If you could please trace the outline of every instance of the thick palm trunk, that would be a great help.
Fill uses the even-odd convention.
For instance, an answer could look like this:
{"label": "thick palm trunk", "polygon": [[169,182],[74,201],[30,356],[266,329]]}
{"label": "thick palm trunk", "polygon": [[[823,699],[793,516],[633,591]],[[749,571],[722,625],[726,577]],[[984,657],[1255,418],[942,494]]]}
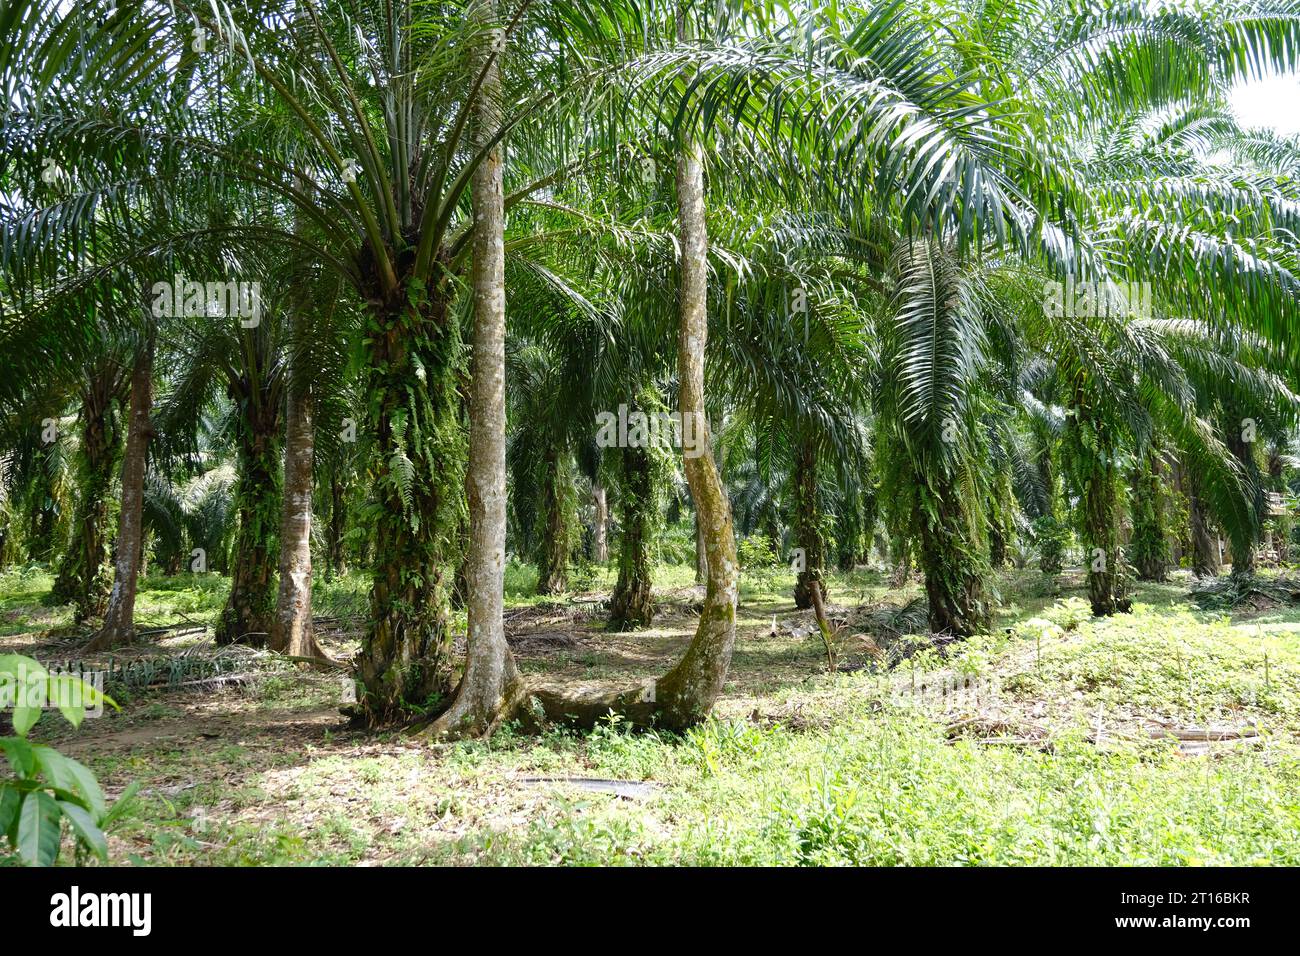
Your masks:
{"label": "thick palm trunk", "polygon": [[1011,563],[1011,550],[1015,540],[1015,517],[1017,510],[1013,480],[1009,462],[1004,462],[994,474],[987,508],[988,524],[989,564],[993,569],[1002,569]]}
{"label": "thick palm trunk", "polygon": [[794,476],[795,506],[795,523],[794,534],[796,546],[803,550],[804,568],[797,575],[794,591],[794,599],[797,609],[807,609],[813,606],[812,581],[821,581],[824,571],[824,544],[817,498],[817,462],[815,445],[807,436],[800,440],[796,453]]}
{"label": "thick palm trunk", "polygon": [[369,344],[368,426],[374,436],[371,470],[375,481],[373,560],[370,624],[356,662],[360,694],[354,715],[371,727],[404,721],[427,711],[451,690],[451,644],[448,559],[450,543],[456,528],[455,502],[464,489],[460,470],[456,467],[462,440],[454,361],[460,345],[445,290],[429,289],[427,299],[413,286],[408,291],[417,304],[398,304],[378,314]]}
{"label": "thick palm trunk", "polygon": [[899,589],[905,586],[911,578],[913,567],[912,563],[913,559],[911,542],[905,535],[895,534],[890,537],[889,544],[890,560],[892,568],[888,583],[890,588]]}
{"label": "thick palm trunk", "polygon": [[74,520],[72,537],[49,598],[55,604],[75,603],[76,623],[104,616],[112,583],[110,543],[115,512],[111,496],[111,487],[121,448],[121,436],[116,407],[122,383],[116,360],[110,357],[95,373],[82,394],[80,495]]}
{"label": "thick palm trunk", "polygon": [[564,476],[561,472],[558,452],[553,447],[546,452],[544,464],[545,475],[543,483],[542,508],[543,531],[538,558],[538,579],[537,592],[542,595],[560,594],[568,590],[569,535],[563,490],[561,486]]}
{"label": "thick palm trunk", "polygon": [[1140,580],[1162,582],[1167,579],[1169,567],[1169,544],[1164,521],[1164,492],[1159,460],[1153,452],[1149,452],[1142,460],[1134,477],[1131,510],[1133,533],[1129,548],[1132,562]]}
{"label": "thick palm trunk", "polygon": [[140,348],[132,373],[126,446],[123,458],[121,480],[121,500],[113,582],[102,628],[87,646],[86,651],[102,651],[135,640],[135,631],[133,619],[143,543],[143,494],[148,444],[152,433],[151,415],[154,344],[151,336]]}
{"label": "thick palm trunk", "polygon": [[259,646],[267,645],[275,614],[277,597],[274,576],[278,560],[279,528],[282,517],[282,481],[280,472],[278,430],[280,418],[278,407],[255,409],[250,399],[239,428],[239,476],[235,495],[238,512],[238,526],[234,537],[231,589],[216,628],[215,639],[218,644],[226,645],[238,643]]}
{"label": "thick palm trunk", "polygon": [[296,657],[325,658],[313,635],[311,591],[313,569],[311,551],[314,455],[314,394],[305,382],[300,388],[290,387],[286,396],[283,507],[280,529],[279,589],[275,614],[271,623],[270,646],[273,650]]}
{"label": "thick palm trunk", "polygon": [[593,555],[595,561],[600,564],[606,563],[609,558],[608,543],[608,526],[609,514],[606,488],[597,481],[592,487],[592,494],[594,514]]}
{"label": "thick palm trunk", "polygon": [[[486,731],[506,703],[519,678],[505,637],[503,617],[507,494],[505,475],[505,343],[504,210],[501,150],[494,147],[474,174],[471,190],[474,217],[473,258],[474,323],[470,395],[470,433],[468,491],[470,536],[466,560],[468,641],[466,665],[452,705],[433,726],[434,733],[478,734]],[[475,143],[486,145],[499,122],[500,75],[497,63],[488,68],[476,117]],[[497,45],[503,33],[497,28],[487,32],[491,47]]]}
{"label": "thick palm trunk", "polygon": [[959,489],[949,474],[939,472],[931,480],[935,510],[923,509],[919,517],[919,561],[923,575],[928,604],[929,626],[932,632],[967,637],[986,630],[989,619],[989,610],[984,588],[982,557],[964,529],[969,525],[969,516],[963,513]]}
{"label": "thick palm trunk", "polygon": [[1071,425],[1076,458],[1082,470],[1082,507],[1084,560],[1092,612],[1096,616],[1106,616],[1131,610],[1131,601],[1127,598],[1123,556],[1119,539],[1119,507],[1116,468],[1113,449],[1106,439],[1106,425],[1093,421],[1088,423],[1098,446],[1084,442],[1078,432],[1085,422],[1087,407],[1082,396],[1075,406],[1076,411]]}
{"label": "thick palm trunk", "polygon": [[43,487],[37,489],[30,500],[30,509],[27,539],[27,550],[29,561],[48,562],[55,554],[55,533],[59,510],[57,500],[58,491],[50,465],[50,456],[55,452],[51,446],[37,452],[42,464],[38,466]]}
{"label": "thick palm trunk", "polygon": [[989,524],[989,558],[990,566],[995,569],[1005,568],[1008,563],[1008,542],[1005,530],[999,522],[994,521]]}
{"label": "thick palm trunk", "polygon": [[1087,581],[1092,611],[1095,616],[1106,616],[1131,610],[1131,602],[1125,595],[1125,586],[1118,530],[1118,496],[1116,492],[1116,477],[1109,467],[1099,467],[1090,475],[1084,496],[1084,558],[1088,571]]}
{"label": "thick palm trunk", "polygon": [[619,500],[622,527],[619,550],[619,573],[610,603],[609,629],[623,630],[649,626],[653,617],[653,606],[648,552],[653,504],[653,479],[652,464],[648,450],[641,447],[622,448],[622,479]]}

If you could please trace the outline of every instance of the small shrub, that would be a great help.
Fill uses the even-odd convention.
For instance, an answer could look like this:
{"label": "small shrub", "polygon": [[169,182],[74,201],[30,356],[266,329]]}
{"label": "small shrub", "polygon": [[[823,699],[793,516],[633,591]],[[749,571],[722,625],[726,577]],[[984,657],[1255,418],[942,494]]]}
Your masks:
{"label": "small shrub", "polygon": [[66,674],[50,674],[38,661],[19,655],[0,655],[0,704],[13,705],[14,736],[0,737],[0,747],[14,777],[0,781],[0,829],[15,856],[26,865],[45,866],[55,863],[60,853],[65,823],[74,836],[78,861],[89,852],[106,861],[108,852],[104,829],[120,815],[135,792],[132,787],[110,808],[92,772],[83,765],[48,746],[29,742],[27,736],[48,703],[53,701],[65,719],[76,728],[85,717],[85,708],[104,700],[116,708],[116,704],[82,680]]}

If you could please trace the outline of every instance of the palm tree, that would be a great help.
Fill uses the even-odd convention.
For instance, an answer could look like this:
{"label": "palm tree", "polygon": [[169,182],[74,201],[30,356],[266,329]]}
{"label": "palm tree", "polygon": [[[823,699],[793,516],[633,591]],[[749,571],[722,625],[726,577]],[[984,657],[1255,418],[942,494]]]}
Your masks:
{"label": "palm tree", "polygon": [[[475,142],[469,122],[498,54],[476,59],[470,40],[488,28],[455,4],[396,4],[383,11],[364,3],[271,2],[242,18],[233,11],[126,3],[107,21],[81,6],[59,11],[34,0],[8,17],[5,69],[20,77],[56,77],[58,82],[24,90],[24,100],[6,111],[7,137],[49,144],[75,170],[81,197],[116,188],[109,169],[133,168],[148,182],[168,181],[195,195],[222,195],[231,181],[263,199],[242,208],[240,217],[200,231],[219,242],[245,239],[296,251],[343,277],[367,306],[365,426],[373,435],[376,553],[371,626],[357,665],[365,693],[358,712],[372,724],[398,718],[448,690],[450,638],[445,565],[458,502],[463,451],[458,392],[460,333],[453,316],[454,280],[472,251],[462,207],[475,172],[509,131],[553,95],[537,91],[537,75],[503,74],[502,103],[523,104]],[[166,223],[147,238],[135,234],[137,210],[125,202],[104,212],[120,233],[135,235],[115,262],[136,262],[148,251],[183,240],[177,223]],[[86,212],[74,202],[46,215],[45,250],[75,243]],[[83,103],[100,102],[95,92],[108,83],[115,91],[101,102],[152,103],[155,109],[88,118],[78,103],[48,103],[73,88]],[[80,31],[97,33],[97,48],[127,51],[110,69],[63,46],[60,37]],[[138,154],[101,163],[124,137],[139,145]],[[542,186],[527,184],[504,200],[508,207]],[[522,34],[523,7],[503,29]],[[35,247],[17,251],[35,259]]]}

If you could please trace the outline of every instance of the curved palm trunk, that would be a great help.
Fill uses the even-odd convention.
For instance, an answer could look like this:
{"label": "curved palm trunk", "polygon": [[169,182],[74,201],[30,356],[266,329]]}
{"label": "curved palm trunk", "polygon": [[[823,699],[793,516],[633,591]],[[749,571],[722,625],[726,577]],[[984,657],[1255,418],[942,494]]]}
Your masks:
{"label": "curved palm trunk", "polygon": [[622,527],[619,552],[619,573],[611,599],[608,627],[613,630],[624,630],[650,626],[654,613],[648,552],[651,529],[651,510],[653,506],[653,471],[649,453],[646,448],[628,447],[622,449],[623,477],[619,503]]}
{"label": "curved palm trunk", "polygon": [[803,437],[797,447],[794,474],[795,508],[795,545],[804,550],[805,568],[798,574],[794,590],[794,599],[797,609],[813,608],[813,581],[821,581],[824,569],[824,545],[817,499],[817,464],[815,447],[810,438]]}
{"label": "curved palm trunk", "polygon": [[75,619],[77,623],[102,616],[106,610],[112,582],[112,567],[110,550],[111,526],[116,516],[111,497],[111,487],[120,452],[121,436],[114,404],[118,401],[123,383],[116,361],[111,358],[95,372],[82,395],[81,475],[79,500],[73,524],[72,538],[51,592],[50,601],[56,604],[75,603]]}
{"label": "curved palm trunk", "polygon": [[695,540],[696,566],[695,579],[696,585],[707,582],[707,549],[703,531],[703,527],[698,509],[693,513],[693,521]]}
{"label": "curved palm trunk", "polygon": [[625,689],[591,689],[575,693],[561,686],[522,682],[498,720],[512,716],[534,725],[549,720],[590,728],[613,712],[635,726],[682,730],[704,720],[723,688],[734,648],[738,573],[731,510],[713,456],[704,403],[704,359],[707,340],[707,234],[705,229],[703,171],[698,152],[691,150],[678,158],[677,183],[681,223],[681,275],[679,348],[680,414],[696,416],[703,454],[684,458],[684,468],[692,496],[702,520],[708,570],[706,594],[695,635],[678,663],[658,680]]}
{"label": "curved palm trunk", "polygon": [[311,589],[313,569],[311,552],[314,452],[314,398],[309,387],[290,388],[286,398],[286,433],[284,463],[283,508],[280,527],[279,589],[275,614],[272,620],[269,644],[273,650],[296,657],[326,658],[313,635]]}
{"label": "curved palm trunk", "polygon": [[227,645],[237,643],[259,646],[267,645],[275,614],[277,597],[274,574],[278,559],[279,527],[282,518],[281,481],[278,440],[279,410],[273,403],[262,409],[254,409],[250,400],[239,429],[239,476],[235,495],[238,509],[238,525],[234,538],[231,589],[216,628],[215,639],[218,644]]}
{"label": "curved palm trunk", "polygon": [[698,153],[693,149],[679,156],[676,176],[681,225],[681,320],[678,346],[681,414],[697,416],[697,434],[702,435],[702,455],[684,458],[684,468],[692,497],[701,516],[708,567],[706,594],[695,635],[677,665],[655,682],[627,689],[595,690],[575,694],[559,688],[535,685],[518,695],[510,712],[526,720],[548,719],[590,728],[613,711],[634,725],[681,731],[704,719],[723,689],[734,647],[738,572],[731,510],[713,456],[704,403],[704,362],[707,339],[707,234],[705,229],[703,169]]}
{"label": "curved palm trunk", "polygon": [[[470,536],[466,559],[468,642],[466,665],[453,703],[431,728],[436,733],[479,734],[488,730],[519,679],[505,636],[503,616],[507,493],[505,477],[505,351],[504,204],[500,148],[494,148],[475,172],[471,186],[475,226],[473,248],[474,323],[470,396],[470,435],[468,489]],[[476,140],[483,145],[499,122],[496,111],[500,90],[499,69],[495,63],[488,69],[483,88],[483,103],[476,112]],[[499,29],[487,32],[493,45],[502,34]]]}
{"label": "curved palm trunk", "polygon": [[138,352],[132,374],[126,447],[123,458],[121,481],[121,500],[113,582],[102,628],[87,646],[86,651],[102,651],[134,640],[135,632],[133,619],[143,543],[143,493],[148,443],[152,433],[151,416],[154,343],[151,335]]}

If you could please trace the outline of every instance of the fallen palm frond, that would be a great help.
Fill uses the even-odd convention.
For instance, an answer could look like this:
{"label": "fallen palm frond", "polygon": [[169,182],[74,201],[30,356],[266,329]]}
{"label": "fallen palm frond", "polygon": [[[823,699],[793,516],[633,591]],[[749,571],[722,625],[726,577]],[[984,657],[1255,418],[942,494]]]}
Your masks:
{"label": "fallen palm frond", "polygon": [[1200,579],[1191,587],[1190,598],[1203,610],[1229,610],[1250,604],[1260,609],[1289,604],[1300,604],[1300,578],[1292,576],[1232,575],[1225,577]]}

